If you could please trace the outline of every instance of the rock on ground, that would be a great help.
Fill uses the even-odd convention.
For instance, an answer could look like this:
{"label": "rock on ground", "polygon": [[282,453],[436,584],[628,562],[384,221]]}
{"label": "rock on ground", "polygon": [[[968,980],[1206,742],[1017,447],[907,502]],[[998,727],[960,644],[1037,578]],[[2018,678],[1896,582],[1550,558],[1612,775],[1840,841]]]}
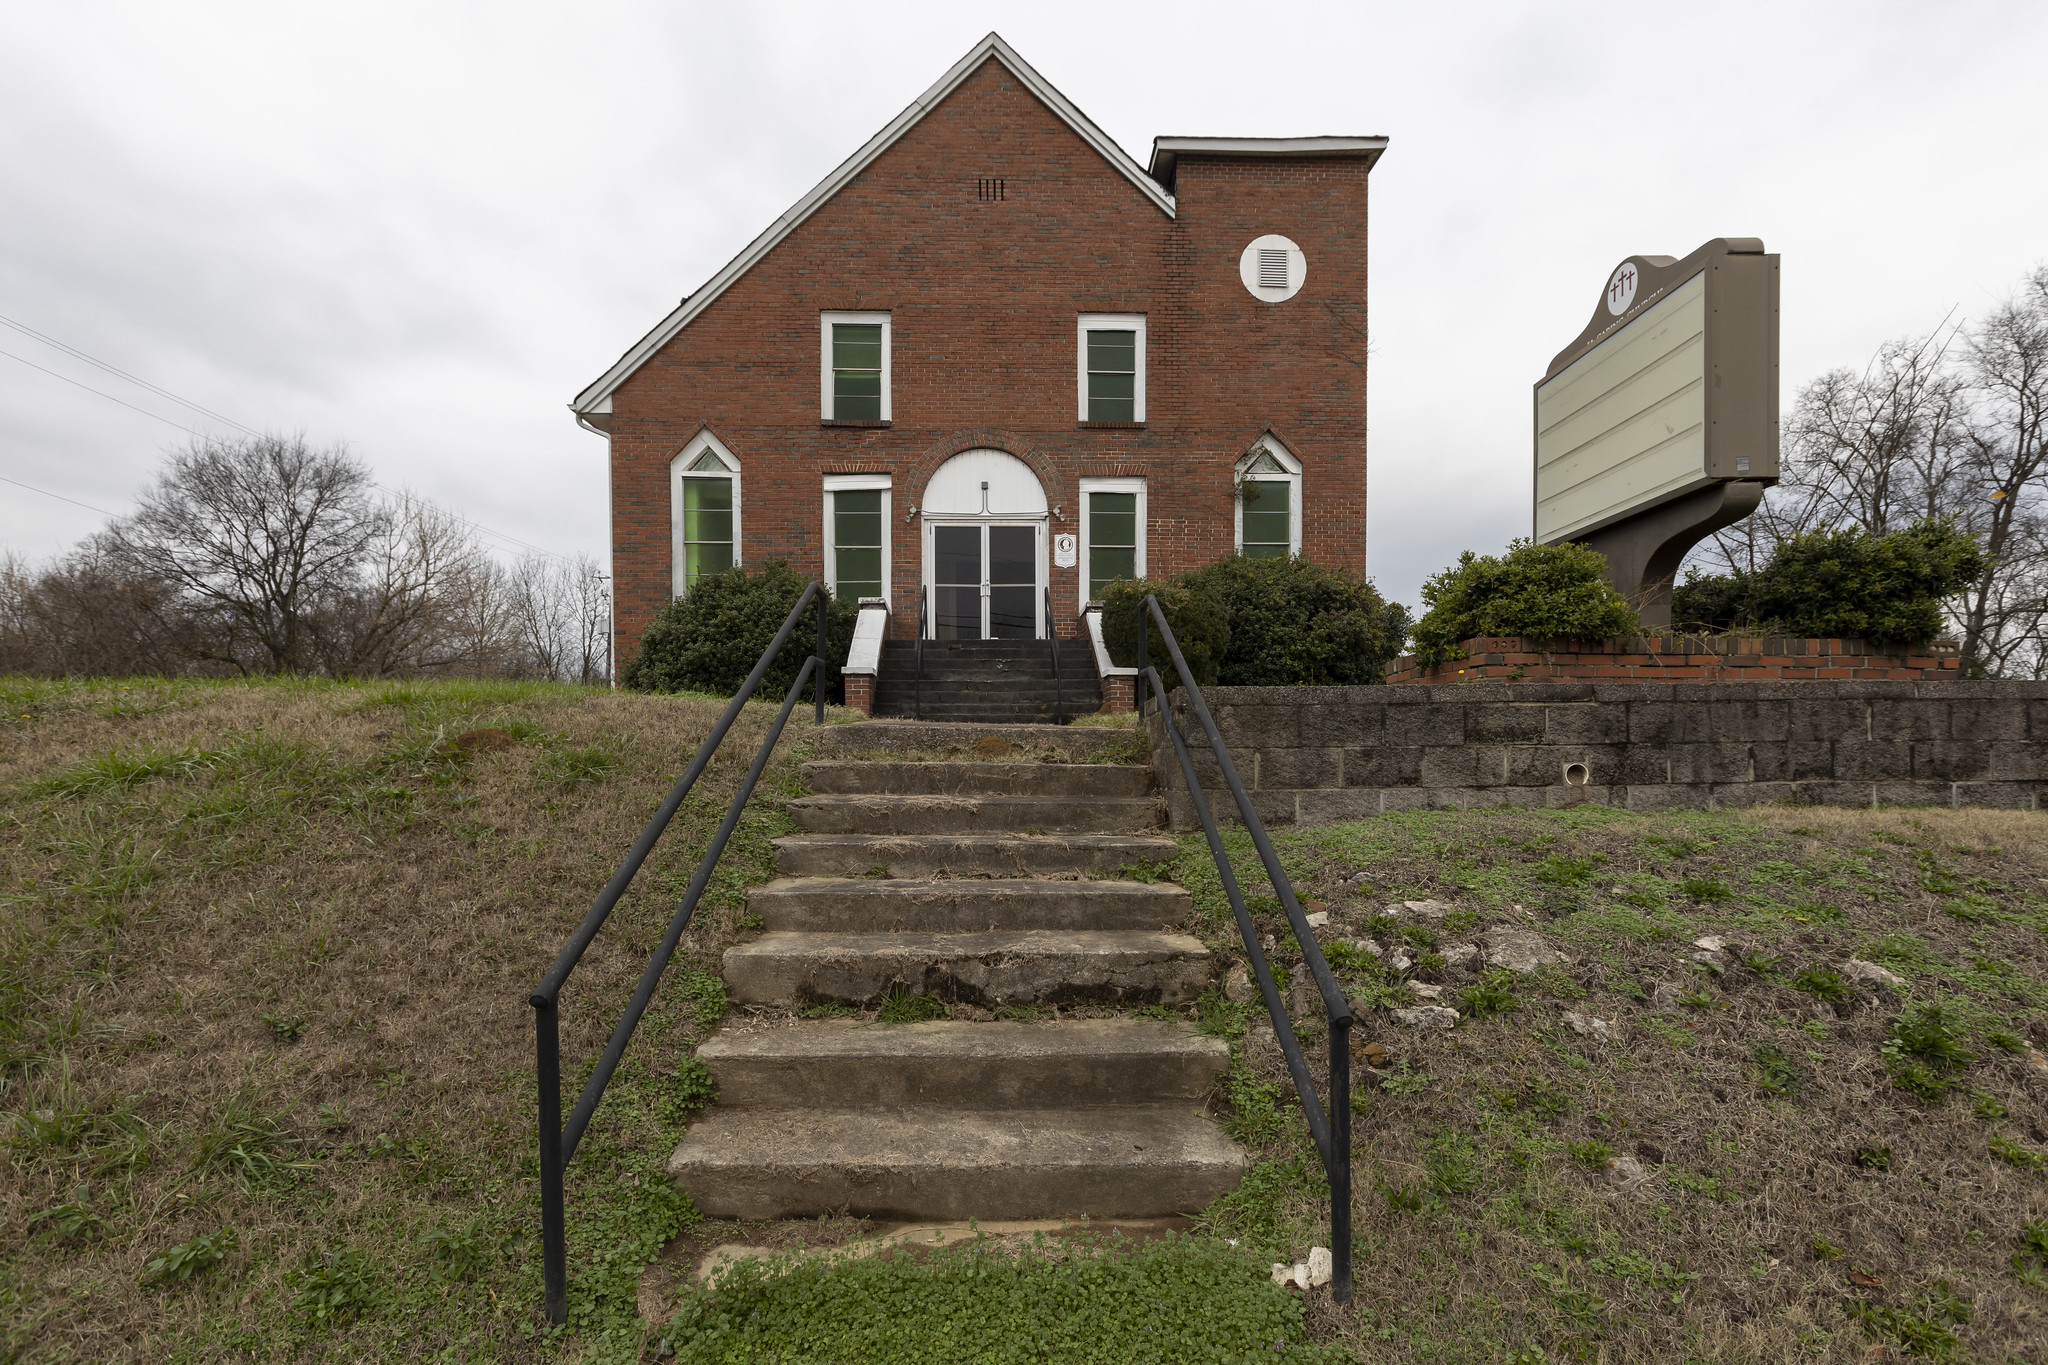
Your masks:
{"label": "rock on ground", "polygon": [[1484,961],[1486,965],[1523,973],[1531,972],[1542,966],[1570,962],[1569,957],[1532,930],[1513,926],[1498,926],[1487,931],[1485,935]]}
{"label": "rock on ground", "polygon": [[1876,964],[1863,960],[1850,958],[1842,966],[1842,976],[1874,986],[1895,990],[1903,989],[1907,984],[1905,979]]}
{"label": "rock on ground", "polygon": [[1563,1017],[1565,1023],[1579,1035],[1591,1037],[1603,1042],[1614,1042],[1617,1032],[1615,1023],[1577,1012],[1568,1010]]}
{"label": "rock on ground", "polygon": [[1405,1027],[1448,1031],[1454,1027],[1460,1017],[1456,1010],[1437,1004],[1395,1009],[1391,1013],[1395,1021]]}

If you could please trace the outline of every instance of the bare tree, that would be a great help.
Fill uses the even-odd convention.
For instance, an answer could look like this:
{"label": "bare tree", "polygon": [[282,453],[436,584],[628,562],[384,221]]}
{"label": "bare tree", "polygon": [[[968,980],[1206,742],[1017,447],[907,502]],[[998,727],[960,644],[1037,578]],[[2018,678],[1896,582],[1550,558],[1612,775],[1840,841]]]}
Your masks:
{"label": "bare tree", "polygon": [[466,607],[479,593],[479,581],[496,570],[465,522],[435,505],[407,493],[385,505],[384,514],[355,569],[354,582],[333,597],[320,625],[326,670],[337,675],[374,676],[444,672],[474,664],[474,629]]}
{"label": "bare tree", "polygon": [[513,628],[531,673],[585,684],[609,679],[610,602],[609,585],[597,562],[586,555],[565,561],[531,553],[514,563],[507,577]]}
{"label": "bare tree", "polygon": [[1861,374],[1843,367],[1822,375],[1801,388],[1781,435],[1782,480],[1755,514],[1716,534],[1697,556],[1701,565],[1755,570],[1780,542],[1825,524],[1854,524],[1878,535],[1948,511],[1962,479],[1968,407],[1965,378],[1950,363],[1958,330],[1945,326],[1927,337],[1888,341]]}
{"label": "bare tree", "polygon": [[[2018,290],[1970,333],[1966,364],[1977,403],[1967,434],[1967,495],[1958,508],[1966,525],[1978,533],[1993,567],[1958,603],[1965,660],[1976,662],[1981,672],[2001,671],[2018,653],[2040,654],[2041,624],[2048,607],[2048,558],[2042,527],[2048,494],[2048,266],[2037,268]],[[2041,665],[2037,656],[2030,670],[2038,675]]]}
{"label": "bare tree", "polygon": [[1826,373],[1800,389],[1781,436],[1783,479],[1755,515],[1716,534],[1696,550],[1691,562],[1707,572],[1755,571],[1785,540],[1824,525],[1853,525],[1881,535],[1930,517],[1950,517],[1974,535],[1986,553],[1987,571],[1948,608],[1959,629],[1965,667],[1976,676],[2042,676],[2048,673],[2048,408],[2048,266],[2035,269],[2013,296],[1976,323],[1942,327],[1927,336],[1887,342],[1861,374],[1844,369]]}
{"label": "bare tree", "polygon": [[176,590],[163,583],[131,574],[96,536],[66,556],[38,570],[11,555],[0,561],[0,671],[50,676],[123,676],[141,674],[173,674],[189,671],[189,660],[181,644],[205,626],[190,619]]}
{"label": "bare tree", "polygon": [[304,672],[313,662],[312,625],[324,607],[351,588],[362,556],[383,530],[388,514],[371,496],[368,470],[341,447],[315,451],[300,437],[200,438],[171,457],[170,468],[140,497],[138,511],[113,523],[107,532],[109,548],[133,573],[173,585],[217,622],[226,643],[206,642],[205,655],[245,671]]}

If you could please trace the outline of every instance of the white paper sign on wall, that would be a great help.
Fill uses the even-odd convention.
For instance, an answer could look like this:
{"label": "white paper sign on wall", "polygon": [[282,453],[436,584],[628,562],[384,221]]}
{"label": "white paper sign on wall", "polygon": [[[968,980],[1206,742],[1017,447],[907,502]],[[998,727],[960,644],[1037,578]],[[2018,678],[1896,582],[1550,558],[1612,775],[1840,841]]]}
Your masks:
{"label": "white paper sign on wall", "polygon": [[1071,568],[1076,566],[1078,561],[1077,546],[1077,537],[1072,534],[1059,534],[1054,537],[1054,565],[1060,568]]}

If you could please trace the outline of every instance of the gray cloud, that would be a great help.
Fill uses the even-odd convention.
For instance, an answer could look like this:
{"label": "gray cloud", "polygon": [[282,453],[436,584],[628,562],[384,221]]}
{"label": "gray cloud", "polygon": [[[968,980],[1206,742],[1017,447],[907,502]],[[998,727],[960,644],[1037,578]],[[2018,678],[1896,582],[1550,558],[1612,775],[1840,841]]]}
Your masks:
{"label": "gray cloud", "polygon": [[[567,418],[567,398],[920,91],[991,25],[1141,159],[1154,134],[1381,132],[1394,138],[1373,196],[1372,567],[1403,599],[1462,548],[1494,549],[1528,525],[1529,384],[1585,319],[1609,266],[1631,251],[1682,253],[1715,234],[1760,235],[1785,255],[1785,382],[1864,359],[1882,338],[1980,308],[2048,252],[2034,91],[2048,13],[2030,5],[1823,5],[1654,10],[1645,6],[1263,5],[1255,32],[1238,5],[751,6],[371,6],[315,11],[273,6],[13,7],[0,29],[0,311],[240,421],[351,443],[380,472],[507,532],[565,553],[605,546],[604,445]],[[181,432],[0,358],[0,474],[119,509]],[[0,484],[0,545],[44,555],[98,524],[93,514]],[[0,347],[183,422],[192,415],[1,328]]]}

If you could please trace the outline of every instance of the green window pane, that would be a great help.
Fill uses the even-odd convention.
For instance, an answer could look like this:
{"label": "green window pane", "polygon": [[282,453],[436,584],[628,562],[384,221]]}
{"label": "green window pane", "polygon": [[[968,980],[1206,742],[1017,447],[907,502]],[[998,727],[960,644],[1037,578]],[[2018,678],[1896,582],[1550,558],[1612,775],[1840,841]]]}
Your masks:
{"label": "green window pane", "polygon": [[835,369],[864,369],[877,371],[881,368],[882,330],[880,324],[835,324],[833,328],[833,364]]}
{"label": "green window pane", "polygon": [[728,479],[704,478],[688,478],[683,480],[684,490],[684,504],[686,511],[730,511],[732,504],[732,481]]}
{"label": "green window pane", "polygon": [[1253,544],[1275,544],[1281,546],[1284,552],[1291,542],[1289,519],[1285,513],[1256,513],[1246,512],[1243,519],[1243,541],[1248,550]]}
{"label": "green window pane", "polygon": [[1091,555],[1109,547],[1133,547],[1137,544],[1136,523],[1136,495],[1132,493],[1097,493],[1089,494],[1089,529]]}
{"label": "green window pane", "polygon": [[881,417],[881,382],[879,372],[837,372],[834,377],[834,419],[845,421],[879,421]]}
{"label": "green window pane", "polygon": [[686,545],[685,564],[685,589],[702,576],[719,573],[731,568],[733,564],[732,544],[728,541],[723,543],[693,543]]}
{"label": "green window pane", "polygon": [[836,547],[875,547],[882,543],[881,514],[849,513],[840,510],[834,517],[834,543]]}
{"label": "green window pane", "polygon": [[1121,579],[1135,579],[1135,548],[1091,548],[1089,560],[1090,578],[1089,594],[1091,598],[1099,598],[1103,589],[1108,583]]}
{"label": "green window pane", "polygon": [[1287,513],[1289,509],[1290,484],[1284,482],[1270,481],[1254,481],[1243,485],[1243,505],[1248,516],[1254,513]]}
{"label": "green window pane", "polygon": [[686,543],[709,542],[723,542],[729,544],[732,540],[732,514],[728,511],[697,511],[686,508],[684,516],[684,539]]}
{"label": "green window pane", "polygon": [[880,596],[882,552],[880,548],[842,548],[835,553],[836,565],[837,593],[843,599],[851,599],[858,596]]}
{"label": "green window pane", "polygon": [[1276,481],[1254,481],[1244,484],[1242,492],[1242,540],[1244,553],[1251,558],[1283,557],[1291,552],[1290,484]]}
{"label": "green window pane", "polygon": [[[1099,397],[1091,393],[1088,405],[1088,420],[1094,422],[1113,422],[1130,423],[1135,422],[1135,403],[1133,397]],[[1097,377],[1091,375],[1091,382]]]}
{"label": "green window pane", "polygon": [[1135,397],[1135,382],[1133,374],[1097,373],[1091,372],[1089,376],[1089,392],[1091,401],[1104,400],[1119,400],[1130,402]]}
{"label": "green window pane", "polygon": [[838,491],[833,494],[835,509],[839,514],[869,514],[880,516],[883,492],[879,489]]}
{"label": "green window pane", "polygon": [[1090,371],[1115,371],[1134,373],[1136,366],[1136,331],[1090,331],[1088,333],[1088,367]]}

